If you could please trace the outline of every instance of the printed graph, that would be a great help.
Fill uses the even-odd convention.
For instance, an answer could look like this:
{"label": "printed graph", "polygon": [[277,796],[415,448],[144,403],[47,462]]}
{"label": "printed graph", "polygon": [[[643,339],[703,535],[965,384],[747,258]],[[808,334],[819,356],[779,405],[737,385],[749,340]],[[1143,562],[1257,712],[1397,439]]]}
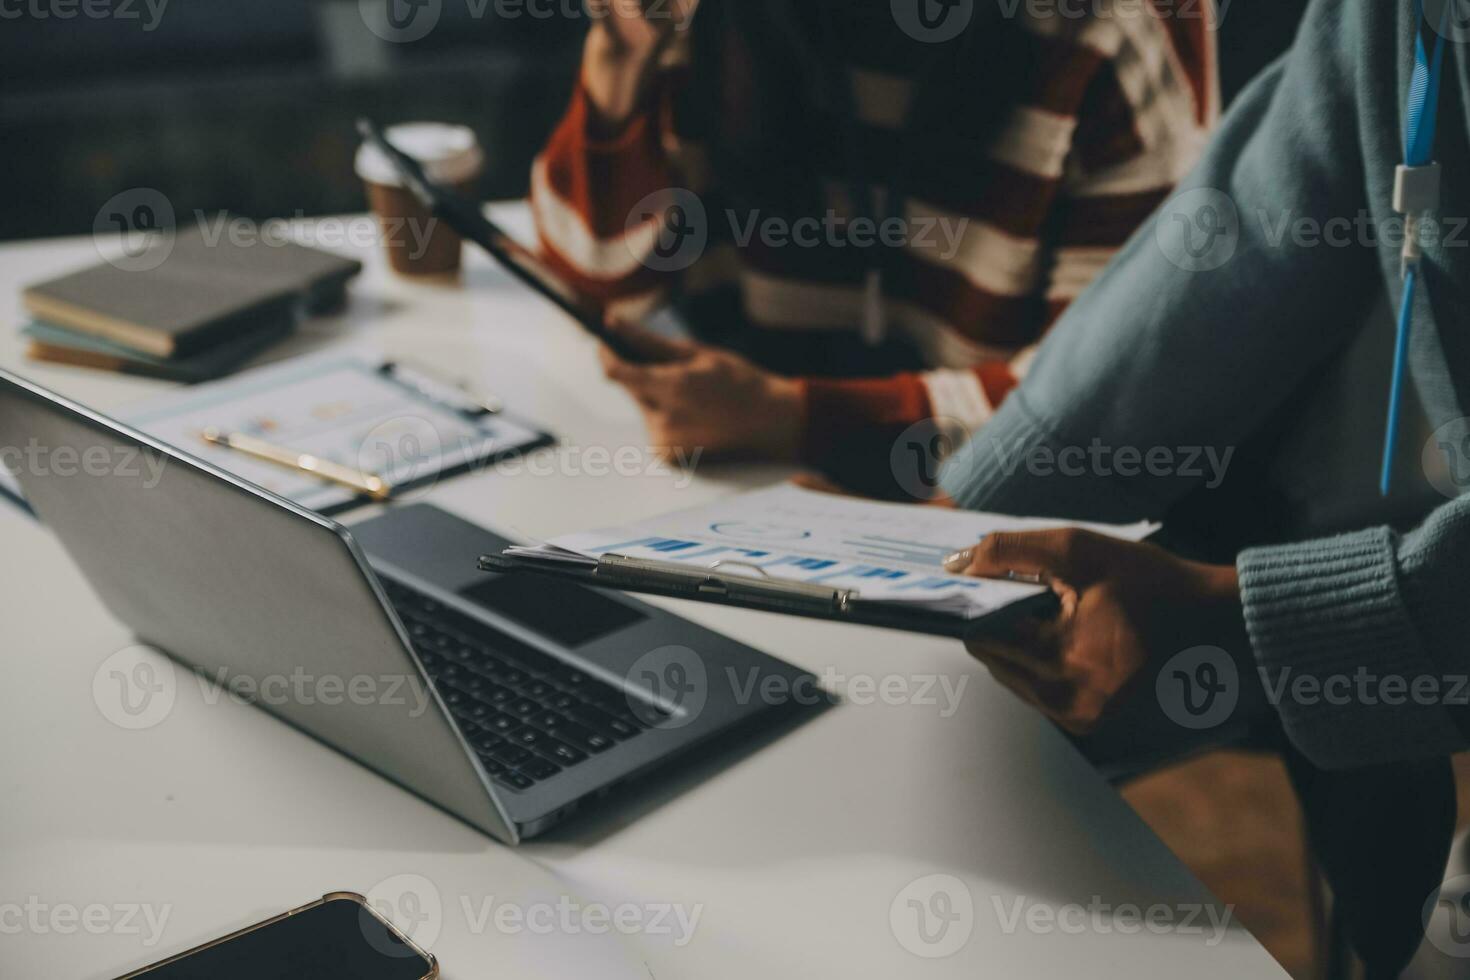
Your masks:
{"label": "printed graph", "polygon": [[944,557],[959,545],[938,545],[876,535],[859,535],[843,542],[863,557],[878,560],[895,561],[928,566],[942,567]]}

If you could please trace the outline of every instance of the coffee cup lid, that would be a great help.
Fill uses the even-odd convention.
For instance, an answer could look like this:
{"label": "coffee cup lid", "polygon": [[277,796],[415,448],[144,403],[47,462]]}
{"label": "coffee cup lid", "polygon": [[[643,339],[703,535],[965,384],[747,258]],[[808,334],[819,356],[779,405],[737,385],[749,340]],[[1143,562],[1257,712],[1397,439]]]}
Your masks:
{"label": "coffee cup lid", "polygon": [[[484,158],[474,133],[468,127],[432,122],[416,122],[391,126],[384,132],[388,141],[420,162],[431,179],[438,183],[455,184],[475,179],[483,169]],[[375,146],[363,142],[355,156],[355,169],[359,177],[368,182],[385,186],[401,186],[402,181],[389,159]]]}

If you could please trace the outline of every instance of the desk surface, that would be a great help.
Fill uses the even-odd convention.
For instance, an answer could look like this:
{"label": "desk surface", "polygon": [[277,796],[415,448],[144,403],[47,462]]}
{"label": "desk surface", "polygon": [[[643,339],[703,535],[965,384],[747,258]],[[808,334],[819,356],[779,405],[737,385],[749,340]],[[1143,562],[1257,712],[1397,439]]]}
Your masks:
{"label": "desk surface", "polygon": [[[0,775],[0,961],[7,974],[106,978],[336,889],[384,896],[436,951],[446,977],[992,977],[1285,976],[1238,923],[1216,930],[1224,911],[1053,728],[1002,690],[952,642],[682,603],[678,611],[821,675],[849,701],[798,729],[634,788],[600,811],[516,850],[501,846],[297,732],[178,673],[170,710],[148,728],[119,727],[104,660],[131,646],[45,530],[0,501],[0,632],[7,670],[0,692],[0,742],[9,746]],[[448,480],[425,494],[438,506],[529,537],[643,517],[782,478],[781,469],[698,466],[692,479],[649,463],[632,476],[609,473],[604,453],[647,445],[634,405],[600,377],[591,341],[476,255],[458,286],[411,284],[389,274],[360,218],[298,229],[368,263],[343,315],[313,321],[273,358],[360,340],[473,376],[562,439],[522,469]],[[21,285],[98,259],[90,238],[0,246],[0,290],[9,305],[0,336],[0,363],[104,411],[156,392],[157,383],[25,362],[17,333]],[[499,216],[524,228],[524,209],[506,205]],[[165,672],[169,661],[144,650],[142,662]]]}

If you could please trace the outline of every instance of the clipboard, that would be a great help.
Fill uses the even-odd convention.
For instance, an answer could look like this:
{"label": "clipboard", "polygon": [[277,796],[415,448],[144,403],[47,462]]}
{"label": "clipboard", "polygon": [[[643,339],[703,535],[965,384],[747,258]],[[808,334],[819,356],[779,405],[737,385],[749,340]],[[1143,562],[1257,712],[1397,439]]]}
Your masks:
{"label": "clipboard", "polygon": [[[502,574],[537,574],[613,590],[692,600],[782,614],[961,639],[987,634],[1000,635],[1021,618],[1050,618],[1060,611],[1059,598],[1051,590],[1024,598],[977,617],[967,618],[893,601],[865,601],[859,591],[773,577],[757,566],[723,560],[701,567],[609,554],[596,558],[566,554],[552,558],[502,554],[480,556],[478,567],[483,572]],[[759,574],[735,573],[735,565]]]}
{"label": "clipboard", "polygon": [[208,443],[201,434],[210,429],[256,437],[283,450],[337,463],[383,479],[397,496],[460,474],[488,470],[502,461],[554,443],[552,434],[502,408],[485,394],[461,387],[416,363],[389,359],[376,347],[356,346],[328,350],[250,369],[226,379],[171,391],[119,413],[120,420],[320,514],[333,515],[361,506],[366,497],[314,475]]}

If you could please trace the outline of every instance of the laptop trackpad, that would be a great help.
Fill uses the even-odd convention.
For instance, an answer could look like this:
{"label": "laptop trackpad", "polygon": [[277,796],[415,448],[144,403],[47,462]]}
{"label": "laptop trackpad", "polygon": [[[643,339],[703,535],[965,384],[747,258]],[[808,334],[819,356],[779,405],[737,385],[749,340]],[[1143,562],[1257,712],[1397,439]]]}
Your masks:
{"label": "laptop trackpad", "polygon": [[481,554],[499,551],[511,542],[488,530],[426,503],[393,508],[384,514],[351,527],[351,533],[371,559],[376,558],[468,600],[572,650],[649,619],[649,610],[635,601],[620,600],[591,589],[538,576],[501,576],[479,572],[476,561]]}
{"label": "laptop trackpad", "polygon": [[459,592],[461,596],[568,648],[577,648],[648,618],[638,609],[578,585],[534,576],[485,575],[483,581]]}

